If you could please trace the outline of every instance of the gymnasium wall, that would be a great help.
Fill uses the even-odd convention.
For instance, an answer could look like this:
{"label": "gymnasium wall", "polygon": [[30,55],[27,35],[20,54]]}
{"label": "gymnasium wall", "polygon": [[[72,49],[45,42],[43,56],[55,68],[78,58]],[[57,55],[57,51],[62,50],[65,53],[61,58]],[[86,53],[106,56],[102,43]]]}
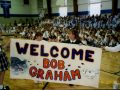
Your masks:
{"label": "gymnasium wall", "polygon": [[[89,13],[89,8],[90,4],[101,3],[101,14],[110,14],[112,11],[112,0],[78,0],[78,14],[81,15],[88,15]],[[58,0],[52,0],[52,11],[53,15],[59,15],[59,11],[58,13],[59,9],[60,6],[56,5],[56,4]],[[73,15],[73,0],[67,0],[67,3],[68,15]],[[120,0],[118,0],[118,9],[120,13]],[[59,0],[59,4],[62,3],[62,2],[63,1]]]}
{"label": "gymnasium wall", "polygon": [[[47,10],[47,5],[46,0],[29,0],[29,5],[25,5],[23,1],[24,0],[9,0],[7,1],[11,1],[10,16],[10,18],[4,18],[3,15],[3,10],[0,6],[0,23],[4,23],[20,19],[20,18],[25,20],[27,18],[31,18],[38,17],[39,13],[40,13],[41,9],[43,9]],[[77,14],[82,15],[88,15],[89,13],[89,5],[93,3],[97,3],[101,2],[101,10],[102,8],[101,13],[104,14],[108,14],[112,12],[112,0],[78,0],[78,11],[79,13]],[[58,16],[59,14],[59,7],[60,7],[64,4],[63,1],[65,0],[51,0],[52,13],[54,16]],[[73,0],[67,0],[67,3],[68,15],[73,15]],[[120,0],[118,0],[118,10],[120,13]]]}
{"label": "gymnasium wall", "polygon": [[120,0],[118,0],[118,11],[120,14]]}
{"label": "gymnasium wall", "polygon": [[[52,14],[55,16],[58,16],[59,14],[59,7],[60,7],[64,6],[64,1],[65,0],[51,0],[52,5],[51,3],[52,10]],[[67,6],[68,13],[71,14],[72,16],[71,12],[73,12],[73,0],[67,0],[67,5],[65,5],[66,6]],[[71,13],[69,13],[69,12],[70,12]]]}
{"label": "gymnasium wall", "polygon": [[63,2],[60,2],[60,0],[57,2],[57,0],[51,0],[51,2],[52,12],[55,16],[60,14],[58,14],[59,12],[59,6],[56,4],[61,3]]}
{"label": "gymnasium wall", "polygon": [[[11,3],[10,14],[18,16],[22,15],[20,16],[23,16],[33,14],[33,15],[38,14],[37,1],[38,0],[29,0],[29,4],[27,5],[24,4],[23,0],[8,0],[12,2]],[[0,6],[0,14],[3,14],[3,10]]]}
{"label": "gymnasium wall", "polygon": [[[10,12],[11,16],[16,17],[33,17],[38,16],[39,12],[40,12],[41,8],[47,9],[47,7],[46,0],[29,0],[29,5],[25,5],[23,2],[23,0],[8,0],[11,1],[11,5]],[[78,7],[79,15],[85,15],[89,14],[89,5],[93,3],[97,3],[101,2],[101,10],[102,8],[101,12],[102,14],[107,13],[111,13],[112,9],[112,0],[78,0]],[[59,7],[62,6],[64,0],[51,0],[52,6],[51,4],[52,10],[53,15],[59,15]],[[73,0],[67,0],[67,3],[68,15],[72,15],[73,13]],[[3,12],[3,10],[0,6],[0,16],[2,16]],[[118,8],[120,12],[120,0],[118,0]]]}
{"label": "gymnasium wall", "polygon": [[73,0],[67,0],[67,5],[68,15],[72,15],[73,13],[72,14],[73,10]]}
{"label": "gymnasium wall", "polygon": [[101,13],[103,14],[107,14],[112,12],[112,0],[102,0],[101,5]]}
{"label": "gymnasium wall", "polygon": [[5,18],[4,19],[3,10],[0,5],[0,23],[4,23],[13,22],[14,20],[18,20],[17,21],[20,19],[21,19],[25,20],[26,18],[37,17],[38,17],[38,4],[37,0],[29,0],[29,4],[28,5],[24,4],[23,0],[8,0],[11,1],[10,16],[9,18]]}

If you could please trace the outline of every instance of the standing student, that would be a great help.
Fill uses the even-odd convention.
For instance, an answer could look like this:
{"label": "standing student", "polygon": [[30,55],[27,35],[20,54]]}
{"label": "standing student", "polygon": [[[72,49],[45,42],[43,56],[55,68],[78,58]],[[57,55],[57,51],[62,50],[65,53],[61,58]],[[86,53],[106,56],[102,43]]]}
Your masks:
{"label": "standing student", "polygon": [[[5,73],[6,70],[8,70],[8,61],[6,55],[3,50],[2,47],[1,43],[0,46],[0,90],[9,90],[9,87],[8,86],[4,86],[3,84]],[[0,34],[0,36],[1,36],[1,35]]]}
{"label": "standing student", "polygon": [[43,34],[40,32],[36,32],[35,36],[34,36],[33,40],[40,41],[44,40],[43,39]]}
{"label": "standing student", "polygon": [[[76,44],[81,44],[82,43],[79,39],[78,33],[79,34],[78,32],[74,30],[70,30],[68,33],[68,37],[70,38],[62,43]],[[73,86],[73,84],[69,84],[69,86]]]}
{"label": "standing student", "polygon": [[78,32],[75,30],[71,30],[68,32],[68,37],[70,38],[62,43],[64,43],[77,44],[81,44],[82,43],[79,39]]}
{"label": "standing student", "polygon": [[[33,40],[39,41],[43,41],[43,34],[40,32],[36,32],[35,36],[34,36]],[[35,83],[38,84],[36,83],[41,83],[43,86],[43,82],[42,82],[38,80],[34,80]]]}

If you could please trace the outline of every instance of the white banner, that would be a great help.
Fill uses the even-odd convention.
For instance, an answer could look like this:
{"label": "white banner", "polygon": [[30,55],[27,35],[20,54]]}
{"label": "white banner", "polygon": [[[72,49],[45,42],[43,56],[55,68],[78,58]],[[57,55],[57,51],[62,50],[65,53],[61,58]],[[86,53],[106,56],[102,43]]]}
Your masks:
{"label": "white banner", "polygon": [[96,48],[87,46],[71,44],[59,43],[53,42],[41,41],[25,40],[15,39],[11,39],[10,52],[11,62],[11,66],[10,75],[12,79],[28,79],[44,81],[48,82],[61,83],[71,84],[89,86],[98,87],[99,83],[100,65],[101,61],[101,57],[102,51],[100,48]]}

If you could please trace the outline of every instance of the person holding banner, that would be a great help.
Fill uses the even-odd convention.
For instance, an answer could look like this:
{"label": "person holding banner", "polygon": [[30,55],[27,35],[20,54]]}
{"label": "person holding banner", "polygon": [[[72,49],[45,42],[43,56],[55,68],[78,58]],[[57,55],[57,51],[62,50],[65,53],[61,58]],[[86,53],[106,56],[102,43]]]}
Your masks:
{"label": "person holding banner", "polygon": [[81,44],[82,43],[79,39],[78,32],[75,30],[70,30],[69,32],[68,30],[68,35],[69,39],[63,42],[64,43],[77,44]]}
{"label": "person holding banner", "polygon": [[113,47],[109,47],[107,46],[103,48],[107,51],[114,52],[119,52],[120,50],[120,44],[116,45],[118,46]]}
{"label": "person holding banner", "polygon": [[[78,33],[78,32],[74,30],[70,30],[68,33],[69,40],[68,38],[68,40],[63,42],[63,43],[76,44],[80,44],[83,43],[79,40],[78,36],[79,38]],[[73,84],[69,84],[69,86],[73,86]]]}
{"label": "person holding banner", "polygon": [[[34,36],[33,40],[40,41],[44,40],[43,39],[43,34],[40,32],[36,32],[35,36]],[[37,83],[41,83],[43,86],[43,82],[41,82],[38,80],[33,81],[37,84]]]}
{"label": "person holding banner", "polygon": [[8,70],[8,65],[9,65],[6,55],[2,49],[2,46],[0,42],[0,90],[9,90],[9,87],[8,86],[4,86],[3,84],[5,73],[6,70]]}
{"label": "person holding banner", "polygon": [[40,41],[44,40],[43,39],[43,34],[40,32],[36,32],[35,36],[34,36],[33,40]]}

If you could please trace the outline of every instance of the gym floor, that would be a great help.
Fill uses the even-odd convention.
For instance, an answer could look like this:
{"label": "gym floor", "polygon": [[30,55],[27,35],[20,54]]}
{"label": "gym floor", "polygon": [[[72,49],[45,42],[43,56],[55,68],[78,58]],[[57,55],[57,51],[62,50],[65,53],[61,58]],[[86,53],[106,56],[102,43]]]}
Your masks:
{"label": "gym floor", "polygon": [[[102,56],[101,66],[100,75],[99,85],[99,89],[112,89],[113,87],[113,82],[117,80],[120,76],[120,52],[116,53],[114,53],[103,51]],[[10,79],[10,71],[9,69],[6,73],[4,83],[5,85],[9,85],[11,90],[42,90],[42,89],[44,85],[45,84],[36,84],[34,81],[30,80],[16,80]],[[77,86],[79,85],[70,86],[67,84],[51,83],[49,83],[45,89],[46,90],[62,90],[60,89],[68,90],[89,89],[98,89],[96,88],[84,86]],[[4,36],[3,39],[3,43],[7,43],[10,39],[10,37],[8,37]],[[8,58],[10,57],[10,53],[8,52],[10,52],[8,49],[7,54]],[[119,83],[120,85],[120,82]]]}

